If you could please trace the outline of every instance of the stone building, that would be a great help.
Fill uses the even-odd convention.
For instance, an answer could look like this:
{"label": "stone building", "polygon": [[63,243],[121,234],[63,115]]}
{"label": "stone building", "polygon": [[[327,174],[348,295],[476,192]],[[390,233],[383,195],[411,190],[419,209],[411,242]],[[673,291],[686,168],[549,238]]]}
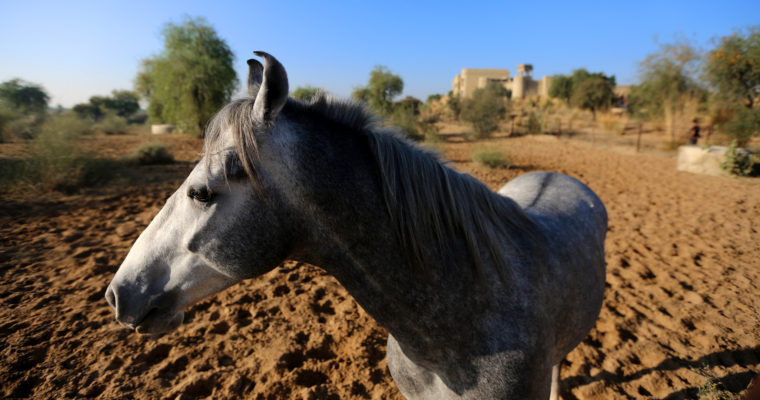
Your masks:
{"label": "stone building", "polygon": [[463,68],[461,73],[456,76],[452,83],[452,95],[470,99],[475,90],[485,87],[490,83],[496,83],[501,85],[507,89],[511,94],[511,98],[515,99],[519,98],[542,97],[548,97],[552,77],[548,76],[544,76],[541,80],[533,80],[533,67],[529,64],[519,64],[517,67],[517,75],[511,78],[509,69],[483,69]]}

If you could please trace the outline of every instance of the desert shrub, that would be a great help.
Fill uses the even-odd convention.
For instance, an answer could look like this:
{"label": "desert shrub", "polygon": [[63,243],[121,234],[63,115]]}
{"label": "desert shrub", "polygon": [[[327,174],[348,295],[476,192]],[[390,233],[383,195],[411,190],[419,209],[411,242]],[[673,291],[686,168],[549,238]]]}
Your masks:
{"label": "desert shrub", "polygon": [[473,94],[473,98],[464,100],[461,114],[461,118],[472,126],[474,132],[476,137],[481,138],[487,137],[498,128],[498,124],[504,115],[506,108],[506,92],[504,88],[496,84],[491,84],[484,88],[477,89]]}
{"label": "desert shrub", "polygon": [[103,116],[97,124],[95,124],[94,129],[102,132],[108,134],[122,134],[126,133],[127,125],[126,119],[112,112],[108,112],[104,117]]}
{"label": "desert shrub", "polygon": [[542,114],[534,112],[530,112],[528,116],[527,127],[528,133],[533,134],[541,133],[542,129],[543,118]]}
{"label": "desert shrub", "polygon": [[460,97],[450,94],[448,97],[447,105],[452,114],[453,118],[456,120],[460,119],[462,109],[463,101]]}
{"label": "desert shrub", "polygon": [[421,128],[413,109],[402,105],[396,107],[389,117],[391,124],[399,128],[403,135],[412,139],[417,140],[421,139],[424,133]]}
{"label": "desert shrub", "polygon": [[8,141],[12,139],[31,139],[36,135],[40,128],[46,117],[46,113],[28,113],[0,104],[0,142]]}
{"label": "desert shrub", "polygon": [[66,192],[73,192],[83,187],[95,186],[106,182],[122,172],[121,163],[112,160],[98,159],[83,151],[78,145],[78,141],[81,136],[91,131],[90,125],[72,113],[52,114],[40,127],[38,134],[30,141],[25,159],[4,159],[0,171],[0,181],[7,190],[54,190]]}
{"label": "desert shrub", "polygon": [[490,150],[481,149],[473,151],[472,158],[473,161],[479,164],[484,165],[490,168],[510,168],[510,163],[508,159],[501,151],[497,150]]}
{"label": "desert shrub", "polygon": [[735,109],[730,118],[720,127],[722,132],[734,138],[740,147],[745,146],[753,135],[757,135],[760,128],[760,110],[741,107],[742,108]]}
{"label": "desert shrub", "polygon": [[147,142],[136,148],[132,152],[129,158],[130,161],[142,165],[165,164],[173,163],[174,161],[173,157],[167,146],[165,144],[158,142]]}
{"label": "desert shrub", "polygon": [[147,112],[141,110],[136,112],[129,116],[126,120],[128,124],[134,124],[141,125],[146,123],[148,119],[148,115]]}
{"label": "desert shrub", "polygon": [[738,147],[738,143],[735,138],[731,143],[727,152],[726,153],[726,159],[721,164],[721,168],[734,175],[741,176],[745,176],[754,175],[757,169],[758,158],[746,150],[740,150]]}
{"label": "desert shrub", "polygon": [[319,93],[322,89],[308,85],[303,86],[299,86],[291,93],[291,97],[298,100],[303,101],[309,101]]}
{"label": "desert shrub", "polygon": [[105,169],[77,146],[76,140],[84,134],[91,132],[90,124],[71,113],[65,113],[52,116],[42,124],[39,134],[34,138],[30,146],[29,163],[21,178],[34,186],[40,186],[44,189],[50,189],[70,192],[85,186],[89,186],[107,180],[108,169]]}
{"label": "desert shrub", "polygon": [[429,104],[436,101],[441,101],[439,100],[443,97],[442,96],[441,94],[430,94],[426,99],[425,104]]}

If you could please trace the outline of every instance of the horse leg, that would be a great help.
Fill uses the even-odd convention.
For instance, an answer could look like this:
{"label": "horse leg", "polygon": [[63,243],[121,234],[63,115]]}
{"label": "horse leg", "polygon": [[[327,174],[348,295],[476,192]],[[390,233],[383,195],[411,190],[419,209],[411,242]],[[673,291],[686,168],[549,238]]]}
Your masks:
{"label": "horse leg", "polygon": [[552,369],[551,391],[550,392],[550,400],[559,400],[559,375],[560,363],[554,365]]}

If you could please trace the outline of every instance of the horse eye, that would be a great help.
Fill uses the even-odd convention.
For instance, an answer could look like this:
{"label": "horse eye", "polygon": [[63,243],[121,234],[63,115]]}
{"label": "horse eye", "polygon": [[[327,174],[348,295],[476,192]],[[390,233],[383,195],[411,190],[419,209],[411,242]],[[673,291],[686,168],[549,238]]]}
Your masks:
{"label": "horse eye", "polygon": [[189,197],[197,201],[204,203],[211,201],[213,194],[209,192],[207,188],[203,187],[198,189],[194,188],[191,188],[188,193]]}

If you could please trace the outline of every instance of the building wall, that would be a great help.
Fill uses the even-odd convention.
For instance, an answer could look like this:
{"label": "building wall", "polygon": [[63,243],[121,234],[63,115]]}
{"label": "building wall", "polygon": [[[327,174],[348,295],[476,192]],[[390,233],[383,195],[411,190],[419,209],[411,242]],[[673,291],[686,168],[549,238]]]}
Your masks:
{"label": "building wall", "polygon": [[486,86],[489,81],[509,81],[510,73],[508,69],[481,69],[463,68],[461,73],[455,77],[452,83],[452,89],[453,95],[466,98],[471,98],[475,90]]}
{"label": "building wall", "polygon": [[536,81],[530,75],[518,74],[511,78],[509,70],[505,69],[480,69],[464,68],[461,73],[456,76],[452,82],[452,95],[465,98],[471,98],[475,90],[485,87],[488,83],[495,81],[501,84],[512,93],[512,98],[541,97],[548,97],[549,88],[551,85],[551,77],[545,76],[540,80]]}

